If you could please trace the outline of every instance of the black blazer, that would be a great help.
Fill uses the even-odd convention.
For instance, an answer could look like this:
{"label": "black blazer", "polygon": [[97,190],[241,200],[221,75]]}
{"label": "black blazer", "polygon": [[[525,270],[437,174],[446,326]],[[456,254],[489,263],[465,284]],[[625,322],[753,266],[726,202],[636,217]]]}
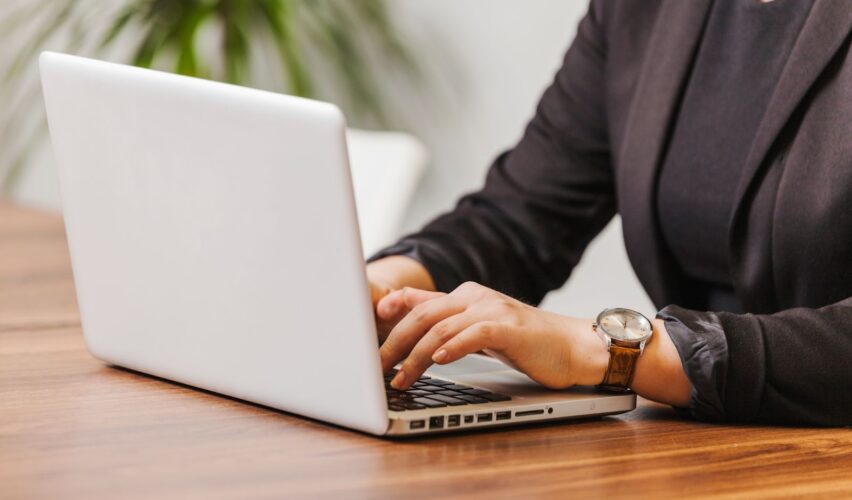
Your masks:
{"label": "black blazer", "polygon": [[662,311],[694,387],[692,413],[704,419],[835,425],[852,425],[852,63],[849,49],[852,5],[843,1],[817,0],[795,44],[753,142],[736,195],[728,244],[732,259],[730,279],[747,314],[704,312],[699,286],[678,271],[661,235],[654,202],[657,176],[678,102],[699,43],[710,0],[652,0],[629,2],[594,0],[552,85],[547,89],[519,144],[495,160],[483,189],[462,199],[456,208],[379,255],[409,252],[424,263],[442,290],[450,290],[466,279],[477,281],[533,303],[564,283],[589,242],[617,212],[623,217],[624,238],[633,268],[653,301]]}

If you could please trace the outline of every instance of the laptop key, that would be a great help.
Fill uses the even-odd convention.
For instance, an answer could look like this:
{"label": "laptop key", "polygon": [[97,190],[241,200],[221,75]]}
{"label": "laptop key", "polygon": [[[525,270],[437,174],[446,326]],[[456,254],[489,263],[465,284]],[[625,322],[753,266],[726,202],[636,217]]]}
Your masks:
{"label": "laptop key", "polygon": [[397,405],[393,404],[389,404],[389,409],[395,411],[405,411],[403,410],[407,409],[402,406]]}
{"label": "laptop key", "polygon": [[442,386],[452,385],[455,383],[446,380],[436,379],[432,378],[429,382],[431,385]]}
{"label": "laptop key", "polygon": [[407,401],[403,403],[400,404],[406,409],[411,410],[423,409],[427,407],[426,406],[422,404],[411,401]]}
{"label": "laptop key", "polygon": [[444,390],[444,387],[429,385],[422,385],[424,386],[419,386],[418,389],[426,391],[434,392]]}
{"label": "laptop key", "polygon": [[468,386],[457,384],[452,384],[450,385],[446,385],[441,388],[444,390],[453,390],[460,391],[472,389],[474,388]]}
{"label": "laptop key", "polygon": [[511,400],[511,397],[506,395],[495,393],[485,394],[481,395],[481,397],[489,400],[494,402]]}
{"label": "laptop key", "polygon": [[421,404],[428,408],[433,408],[444,407],[448,405],[443,402],[428,398],[422,397],[420,398],[414,398],[414,402]]}
{"label": "laptop key", "polygon": [[419,389],[413,389],[415,390],[410,390],[405,393],[414,396],[427,396],[433,393],[431,393],[431,392]]}
{"label": "laptop key", "polygon": [[432,394],[429,398],[444,402],[452,406],[456,406],[468,404],[468,402],[463,400],[448,396],[437,394]]}
{"label": "laptop key", "polygon": [[449,396],[456,396],[464,394],[464,393],[457,391],[447,390],[443,390],[441,391],[437,391],[436,394],[439,394]]}
{"label": "laptop key", "polygon": [[461,395],[455,398],[460,399],[472,404],[479,404],[491,402],[488,400],[478,396],[468,395]]}
{"label": "laptop key", "polygon": [[461,392],[463,392],[463,393],[476,396],[477,395],[490,394],[490,391],[488,391],[481,389],[467,389]]}

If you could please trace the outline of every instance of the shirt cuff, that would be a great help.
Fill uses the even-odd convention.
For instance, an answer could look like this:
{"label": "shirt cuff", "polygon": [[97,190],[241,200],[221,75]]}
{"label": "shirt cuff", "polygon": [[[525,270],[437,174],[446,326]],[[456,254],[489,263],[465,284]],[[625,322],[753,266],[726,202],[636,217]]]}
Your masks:
{"label": "shirt cuff", "polygon": [[729,356],[726,336],[718,316],[711,312],[698,312],[671,305],[659,311],[656,317],[665,320],[666,329],[678,352],[685,372],[692,385],[690,405],[686,412],[692,417],[699,420],[716,421],[725,420],[725,410],[722,400]]}
{"label": "shirt cuff", "polygon": [[408,257],[418,262],[425,267],[436,287],[437,291],[448,293],[455,289],[461,282],[454,271],[441,261],[440,257],[434,255],[426,245],[419,241],[412,239],[404,239],[395,244],[379,251],[366,260],[369,263],[390,256],[403,256]]}

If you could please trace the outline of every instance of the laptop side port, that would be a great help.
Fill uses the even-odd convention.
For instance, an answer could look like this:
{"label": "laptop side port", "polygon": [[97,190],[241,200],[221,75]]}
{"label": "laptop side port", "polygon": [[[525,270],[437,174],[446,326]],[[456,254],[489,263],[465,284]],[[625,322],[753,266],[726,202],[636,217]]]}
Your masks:
{"label": "laptop side port", "polygon": [[464,422],[465,424],[469,424],[474,422],[474,415],[464,415]]}
{"label": "laptop side port", "polygon": [[458,427],[460,424],[460,415],[451,415],[447,417],[447,427]]}
{"label": "laptop side port", "polygon": [[412,429],[421,429],[425,428],[425,420],[411,420],[409,424],[409,428]]}
{"label": "laptop side port", "polygon": [[522,417],[545,414],[543,409],[534,409],[536,410],[531,410],[519,411],[515,412],[515,416],[518,417]]}
{"label": "laptop side port", "polygon": [[501,412],[496,412],[496,420],[507,420],[511,418],[511,411],[499,411]]}
{"label": "laptop side port", "polygon": [[444,416],[437,416],[433,417],[430,417],[429,422],[429,428],[432,429],[442,429],[444,426]]}
{"label": "laptop side port", "polygon": [[493,414],[491,413],[479,413],[481,414],[477,414],[477,422],[488,422],[492,421]]}

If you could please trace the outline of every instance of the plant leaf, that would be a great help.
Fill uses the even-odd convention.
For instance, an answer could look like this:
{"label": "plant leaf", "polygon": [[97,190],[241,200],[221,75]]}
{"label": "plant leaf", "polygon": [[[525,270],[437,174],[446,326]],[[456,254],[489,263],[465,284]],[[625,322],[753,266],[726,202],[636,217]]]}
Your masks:
{"label": "plant leaf", "polygon": [[[29,150],[44,133],[43,117],[34,129],[25,133],[18,129],[37,106],[40,88],[28,68],[37,54],[60,31],[68,29],[69,41],[67,49],[74,52],[89,50],[99,53],[116,45],[119,38],[131,33],[137,38],[127,58],[136,66],[151,67],[173,57],[172,68],[179,73],[197,76],[205,75],[220,62],[224,72],[212,76],[237,84],[251,83],[252,48],[263,40],[271,42],[279,60],[278,64],[288,91],[296,95],[313,96],[315,76],[325,70],[332,70],[353,115],[372,119],[381,124],[387,123],[386,104],[380,93],[378,73],[400,67],[407,75],[420,76],[418,66],[396,32],[385,0],[124,0],[110,4],[111,9],[105,11],[103,0],[27,0],[13,4],[0,2],[0,37],[16,56],[0,72],[0,94],[12,100],[5,108],[0,127],[0,148],[10,153],[0,160],[0,187],[7,192],[15,185],[27,163]],[[221,30],[221,40],[214,60],[198,51],[199,31],[209,22],[216,23]],[[105,17],[104,30],[93,29],[93,20]],[[25,42],[20,42],[20,32],[34,32]]]}
{"label": "plant leaf", "polygon": [[298,42],[292,35],[291,26],[295,21],[295,13],[289,4],[275,0],[259,0],[258,4],[271,34],[284,69],[290,92],[295,95],[307,97],[312,95],[312,84],[310,76],[306,68],[298,46]]}
{"label": "plant leaf", "polygon": [[98,49],[104,49],[114,42],[118,35],[124,31],[130,22],[132,20],[141,14],[142,10],[141,4],[129,4],[119,16],[114,19],[109,28],[98,44]]}
{"label": "plant leaf", "polygon": [[58,29],[67,21],[69,14],[75,5],[74,0],[67,0],[59,6],[49,18],[49,21],[39,29],[31,41],[25,45],[8,69],[5,80],[7,82],[19,73],[28,64],[33,60],[35,56],[48,39],[52,37]]}
{"label": "plant leaf", "polygon": [[248,2],[237,0],[219,0],[218,6],[219,10],[218,14],[223,28],[223,37],[221,49],[223,54],[225,71],[224,80],[230,83],[239,84],[245,81],[249,59],[249,51],[245,33],[250,31],[248,24],[247,8]]}

